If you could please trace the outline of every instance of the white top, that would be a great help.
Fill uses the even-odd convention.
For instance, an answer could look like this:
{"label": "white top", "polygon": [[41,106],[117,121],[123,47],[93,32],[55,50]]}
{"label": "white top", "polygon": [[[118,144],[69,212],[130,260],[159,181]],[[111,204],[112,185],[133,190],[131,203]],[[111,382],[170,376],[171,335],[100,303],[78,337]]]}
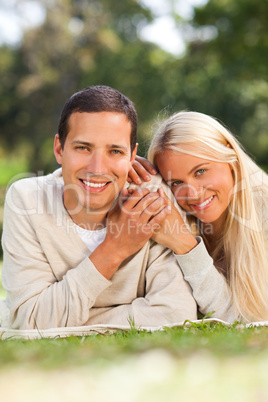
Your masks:
{"label": "white top", "polygon": [[80,237],[91,253],[104,241],[106,234],[106,228],[105,228],[98,230],[88,230],[81,227],[75,224],[74,225],[75,229],[77,233]]}

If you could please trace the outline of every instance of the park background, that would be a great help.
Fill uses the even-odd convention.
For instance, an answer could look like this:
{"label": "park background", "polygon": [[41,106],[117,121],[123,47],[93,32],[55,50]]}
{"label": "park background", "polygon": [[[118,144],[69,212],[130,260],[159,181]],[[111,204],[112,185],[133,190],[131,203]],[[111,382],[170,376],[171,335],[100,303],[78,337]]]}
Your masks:
{"label": "park background", "polygon": [[[51,172],[56,166],[52,148],[61,109],[72,93],[89,85],[102,84],[112,86],[125,94],[134,101],[139,115],[139,155],[145,155],[153,132],[153,124],[156,119],[181,110],[192,110],[206,113],[219,119],[236,135],[249,153],[263,169],[268,169],[268,65],[267,61],[268,47],[267,21],[268,1],[242,0],[238,1],[228,0],[126,0],[122,1],[102,0],[0,0],[0,22],[3,26],[0,30],[0,201],[0,219],[2,228],[3,201],[7,186],[24,174],[39,174]],[[177,40],[173,46],[167,32],[172,28]],[[16,35],[10,36],[5,32],[12,29],[12,23],[17,28]],[[190,4],[202,4],[194,8]]]}
{"label": "park background", "polygon": [[[217,118],[232,131],[259,165],[268,171],[268,34],[267,30],[268,0],[262,0],[87,0],[0,0],[0,233],[2,229],[4,196],[10,183],[24,176],[51,172],[57,167],[52,150],[60,112],[64,103],[72,93],[89,85],[104,84],[116,88],[134,101],[139,115],[139,155],[145,155],[157,119],[185,109],[206,113]],[[267,401],[267,333],[260,330],[245,331],[240,327],[232,331],[198,328],[190,334],[168,333],[151,340],[143,334],[144,339],[130,334],[129,340],[122,335],[120,349],[117,343],[120,336],[100,341],[97,337],[93,343],[87,339],[49,343],[0,343],[1,367],[12,367],[16,364],[18,368],[13,374],[20,389],[12,388],[12,375],[1,370],[4,400],[22,401],[22,391],[29,391],[25,400],[59,400],[60,394],[70,401],[73,392],[83,390],[85,398],[96,384],[106,392],[105,399],[123,401],[148,400],[154,394],[153,400],[186,400],[191,394],[194,400]],[[117,386],[129,394],[121,397],[111,393]],[[74,371],[78,366],[80,371],[76,372],[77,388],[71,388]],[[58,397],[53,399],[53,384],[58,381]],[[12,28],[16,35],[12,38],[5,33]],[[48,386],[38,394],[45,380]],[[48,370],[51,366],[55,370],[52,377]],[[167,34],[172,27],[172,40]],[[95,379],[85,385],[91,375]],[[126,372],[134,374],[131,381]],[[166,381],[166,386],[160,387],[162,380]],[[100,400],[97,393],[92,400]],[[5,296],[0,287],[0,298]],[[135,360],[137,355],[142,356],[142,360]],[[26,369],[21,377],[21,368]],[[10,397],[11,387],[14,398]]]}

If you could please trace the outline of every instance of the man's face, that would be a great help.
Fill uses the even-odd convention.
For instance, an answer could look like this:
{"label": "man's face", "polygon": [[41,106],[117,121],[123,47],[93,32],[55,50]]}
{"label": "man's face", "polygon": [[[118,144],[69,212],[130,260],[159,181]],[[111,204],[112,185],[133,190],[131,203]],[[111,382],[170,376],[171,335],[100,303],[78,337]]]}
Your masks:
{"label": "man's face", "polygon": [[62,170],[64,182],[64,204],[69,213],[78,224],[91,222],[93,214],[96,220],[98,220],[97,215],[103,216],[109,209],[125,184],[129,170],[136,154],[136,150],[131,154],[130,144],[131,124],[124,114],[111,112],[85,113],[74,112],[69,119],[69,130],[63,150],[57,135],[55,139],[54,152],[58,163],[62,165]]}

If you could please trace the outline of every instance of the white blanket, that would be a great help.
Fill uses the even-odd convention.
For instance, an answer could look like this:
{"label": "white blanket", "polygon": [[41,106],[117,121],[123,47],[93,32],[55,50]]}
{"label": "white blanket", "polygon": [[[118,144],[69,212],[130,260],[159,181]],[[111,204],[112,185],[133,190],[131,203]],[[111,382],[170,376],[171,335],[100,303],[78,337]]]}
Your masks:
{"label": "white blanket", "polygon": [[[35,329],[25,330],[10,329],[8,328],[0,327],[0,339],[16,339],[20,338],[27,339],[58,338],[73,336],[85,336],[95,334],[115,333],[118,330],[123,330],[127,331],[131,329],[131,326],[108,325],[90,325],[92,326],[65,327],[46,329],[39,330]],[[190,327],[194,323],[221,323],[226,326],[230,326],[233,324],[214,318],[210,318],[201,320],[199,320],[182,322],[178,323],[174,323],[162,326],[156,327],[140,327],[137,329],[148,331],[148,332],[161,331],[165,330],[165,328],[178,327],[184,327],[182,326]],[[261,326],[268,326],[268,321],[264,321],[260,322],[253,322],[245,324],[237,324],[242,325],[246,328]]]}

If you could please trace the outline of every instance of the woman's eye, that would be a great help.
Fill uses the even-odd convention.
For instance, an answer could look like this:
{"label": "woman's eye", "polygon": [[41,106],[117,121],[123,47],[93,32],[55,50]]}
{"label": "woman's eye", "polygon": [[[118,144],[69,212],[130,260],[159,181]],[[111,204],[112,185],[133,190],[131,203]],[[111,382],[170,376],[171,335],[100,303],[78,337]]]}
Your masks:
{"label": "woman's eye", "polygon": [[196,175],[201,175],[205,173],[206,169],[202,168],[204,169],[200,169],[196,171]]}
{"label": "woman's eye", "polygon": [[171,183],[171,188],[177,187],[178,186],[184,182],[180,181],[173,181],[175,182]]}

